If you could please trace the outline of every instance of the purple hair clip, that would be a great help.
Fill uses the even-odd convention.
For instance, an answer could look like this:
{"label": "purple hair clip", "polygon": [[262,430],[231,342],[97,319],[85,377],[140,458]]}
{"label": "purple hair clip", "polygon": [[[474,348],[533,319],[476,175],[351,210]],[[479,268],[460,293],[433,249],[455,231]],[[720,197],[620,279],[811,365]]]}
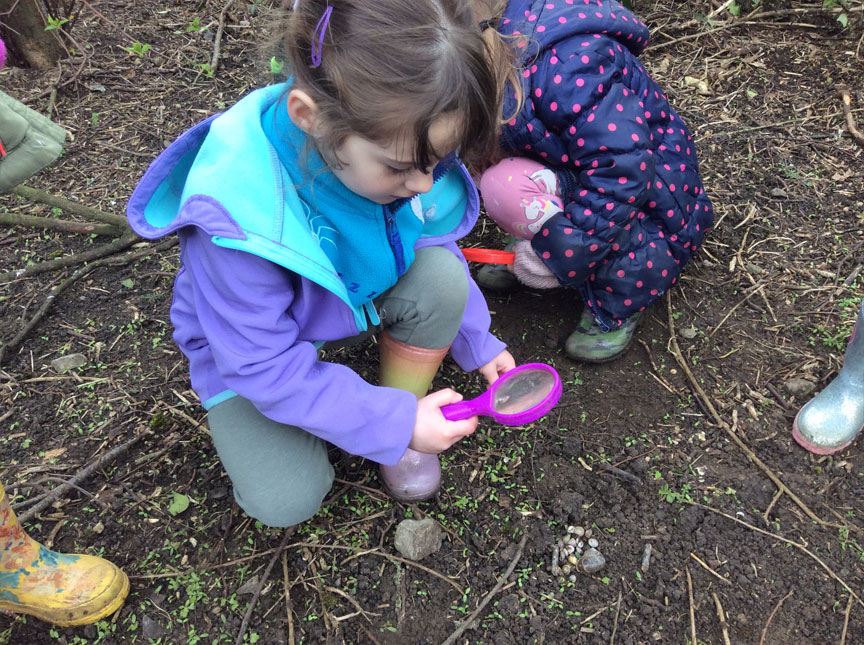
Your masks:
{"label": "purple hair clip", "polygon": [[332,6],[327,6],[317,24],[313,36],[313,42],[310,56],[313,66],[317,68],[321,63],[321,57],[323,46],[323,41],[329,22],[333,8]]}

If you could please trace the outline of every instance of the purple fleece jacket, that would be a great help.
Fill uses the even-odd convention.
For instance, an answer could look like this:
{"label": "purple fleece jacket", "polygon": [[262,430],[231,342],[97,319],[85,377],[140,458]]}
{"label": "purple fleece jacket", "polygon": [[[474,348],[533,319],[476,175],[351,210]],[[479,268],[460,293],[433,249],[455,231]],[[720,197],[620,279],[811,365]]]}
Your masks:
{"label": "purple fleece jacket", "polygon": [[[196,165],[196,152],[213,132],[227,129],[218,125],[229,113],[200,124],[183,135],[154,161],[131,196],[127,212],[133,230],[151,240],[177,231],[180,239],[182,267],[176,278],[171,313],[175,340],[189,360],[192,386],[207,409],[237,394],[249,400],[269,419],[299,427],[351,453],[385,464],[395,464],[401,458],[413,434],[417,404],[415,396],[403,390],[372,385],[346,366],[319,360],[315,342],[345,339],[359,333],[353,311],[342,299],[317,283],[255,254],[214,244],[214,237],[237,239],[245,238],[228,208],[212,196],[200,194],[185,197],[184,178]],[[451,348],[451,356],[467,372],[488,363],[506,347],[489,332],[491,318],[482,294],[468,273],[469,295],[461,326]],[[242,176],[235,164],[249,155],[263,154],[279,167],[273,150],[250,150],[249,139],[263,140],[245,135],[223,137],[226,148],[208,158],[207,175],[214,190],[232,186],[232,177]],[[470,186],[467,211],[456,229],[438,237],[422,238],[415,246],[441,245],[462,258],[454,241],[468,232],[476,219],[480,203],[475,188]],[[242,203],[266,216],[281,199],[280,194],[254,195]],[[176,207],[154,211],[152,206],[182,196]]]}

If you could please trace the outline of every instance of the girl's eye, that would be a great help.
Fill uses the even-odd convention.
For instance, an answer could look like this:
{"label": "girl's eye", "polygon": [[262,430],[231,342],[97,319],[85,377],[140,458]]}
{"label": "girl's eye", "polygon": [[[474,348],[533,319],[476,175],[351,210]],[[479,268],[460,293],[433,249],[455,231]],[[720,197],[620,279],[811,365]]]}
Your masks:
{"label": "girl's eye", "polygon": [[404,175],[410,173],[414,167],[397,168],[390,166],[388,166],[390,172],[395,175]]}

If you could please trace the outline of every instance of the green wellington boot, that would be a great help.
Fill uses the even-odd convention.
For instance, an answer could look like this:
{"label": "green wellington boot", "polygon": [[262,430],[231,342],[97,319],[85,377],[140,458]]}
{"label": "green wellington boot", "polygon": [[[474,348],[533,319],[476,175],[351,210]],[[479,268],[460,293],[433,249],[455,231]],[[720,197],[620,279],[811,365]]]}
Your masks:
{"label": "green wellington boot", "polygon": [[565,345],[565,351],[568,356],[576,360],[594,363],[601,363],[613,360],[620,356],[630,345],[641,320],[642,314],[636,313],[626,320],[623,325],[616,330],[608,332],[604,332],[598,327],[590,310],[586,306],[582,312],[577,328],[567,339]]}
{"label": "green wellington boot", "polygon": [[4,490],[0,485],[0,609],[30,615],[59,626],[71,626],[88,624],[108,617],[121,607],[129,591],[129,578],[114,564],[95,556],[61,554],[48,549],[28,536],[14,514]]}
{"label": "green wellington boot", "polygon": [[[394,339],[383,331],[379,336],[380,366],[380,385],[402,389],[413,393],[419,398],[425,396],[449,347],[438,349],[426,349],[407,345]],[[380,475],[390,495],[399,501],[412,502],[425,500],[435,495],[440,487],[441,473],[438,455],[418,452],[409,448],[395,466],[380,465]]]}

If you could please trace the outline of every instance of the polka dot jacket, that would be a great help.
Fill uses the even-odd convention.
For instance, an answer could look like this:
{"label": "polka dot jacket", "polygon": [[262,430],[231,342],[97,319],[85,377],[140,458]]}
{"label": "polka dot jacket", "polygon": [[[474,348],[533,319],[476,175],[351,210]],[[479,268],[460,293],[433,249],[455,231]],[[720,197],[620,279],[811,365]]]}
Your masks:
{"label": "polka dot jacket", "polygon": [[[498,26],[500,33],[524,37],[516,41],[521,55],[524,102],[516,117],[503,127],[500,139],[506,154],[528,156],[556,170],[566,210],[548,220],[531,242],[535,251],[564,286],[578,288],[602,329],[615,329],[630,316],[643,310],[676,282],[683,267],[697,249],[713,220],[713,209],[702,184],[692,135],[637,58],[648,42],[648,27],[620,4],[611,0],[512,0]],[[503,114],[515,113],[515,92],[508,92]]]}

